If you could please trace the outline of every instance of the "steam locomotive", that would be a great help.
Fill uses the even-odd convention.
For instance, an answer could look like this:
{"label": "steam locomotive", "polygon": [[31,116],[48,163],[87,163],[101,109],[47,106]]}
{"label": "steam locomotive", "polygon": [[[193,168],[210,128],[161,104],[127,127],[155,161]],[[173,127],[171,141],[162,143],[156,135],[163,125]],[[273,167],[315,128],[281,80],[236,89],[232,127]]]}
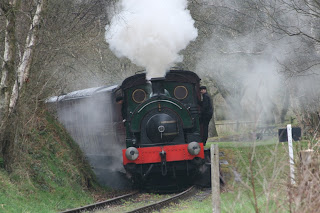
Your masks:
{"label": "steam locomotive", "polygon": [[[144,73],[137,74],[125,79],[120,86],[100,87],[77,91],[64,95],[52,97],[47,100],[47,105],[57,116],[59,120],[66,128],[83,151],[97,176],[100,183],[111,186],[115,188],[122,176],[113,176],[115,171],[119,171],[127,176],[132,182],[140,187],[165,185],[179,186],[197,181],[206,176],[210,175],[210,169],[205,162],[209,154],[204,148],[201,138],[201,129],[199,121],[200,79],[194,72],[181,70],[171,70],[162,78],[153,78],[149,81]],[[122,105],[116,102],[121,99]],[[211,178],[204,178],[205,182]]]}
{"label": "steam locomotive", "polygon": [[123,96],[122,114],[125,122],[126,136],[126,149],[122,149],[123,163],[124,167],[127,173],[135,183],[157,185],[161,183],[177,185],[195,181],[203,172],[207,170],[205,163],[205,153],[203,144],[201,140],[201,130],[199,122],[199,109],[200,93],[199,89],[200,79],[194,72],[179,70],[171,70],[162,78],[152,78],[149,82],[144,74],[138,74],[125,79],[122,84],[118,89],[116,98],[121,99],[118,95]]}

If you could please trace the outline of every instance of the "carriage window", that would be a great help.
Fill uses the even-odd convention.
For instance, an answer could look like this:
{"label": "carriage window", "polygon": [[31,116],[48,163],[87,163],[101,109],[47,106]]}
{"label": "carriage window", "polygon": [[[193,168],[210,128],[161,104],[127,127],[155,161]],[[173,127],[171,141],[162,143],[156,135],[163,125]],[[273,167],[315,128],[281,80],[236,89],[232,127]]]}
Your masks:
{"label": "carriage window", "polygon": [[146,97],[146,92],[144,90],[140,89],[136,89],[133,93],[132,95],[132,99],[137,103],[141,103],[145,101]]}
{"label": "carriage window", "polygon": [[184,86],[177,86],[174,90],[174,95],[177,99],[181,100],[186,98],[188,94],[188,91],[186,87]]}

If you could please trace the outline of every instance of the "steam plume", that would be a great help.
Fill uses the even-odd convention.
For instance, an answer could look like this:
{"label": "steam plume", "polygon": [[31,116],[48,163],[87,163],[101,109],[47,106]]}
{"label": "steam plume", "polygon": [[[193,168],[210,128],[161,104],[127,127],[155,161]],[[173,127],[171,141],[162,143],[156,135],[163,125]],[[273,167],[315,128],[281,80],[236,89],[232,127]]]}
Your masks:
{"label": "steam plume", "polygon": [[176,62],[181,62],[183,57],[178,53],[188,45],[190,41],[195,40],[198,34],[197,29],[193,26],[194,22],[187,7],[187,0],[125,0],[121,0],[118,6],[119,12],[113,16],[110,26],[106,26],[106,40],[109,44],[112,51],[119,57],[127,57],[134,63],[147,69],[147,78],[164,76],[166,70]]}

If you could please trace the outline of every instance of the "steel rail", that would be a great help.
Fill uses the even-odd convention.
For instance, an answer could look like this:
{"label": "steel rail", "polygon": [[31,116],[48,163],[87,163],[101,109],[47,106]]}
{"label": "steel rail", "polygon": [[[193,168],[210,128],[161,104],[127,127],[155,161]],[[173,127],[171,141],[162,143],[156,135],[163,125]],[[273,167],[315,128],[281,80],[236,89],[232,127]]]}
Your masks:
{"label": "steel rail", "polygon": [[171,197],[157,202],[153,204],[147,205],[143,207],[138,208],[127,212],[128,213],[134,213],[147,212],[151,212],[155,210],[159,210],[165,206],[166,206],[175,201],[188,197],[194,193],[195,191],[195,186],[191,186],[191,187],[184,191],[176,195]]}
{"label": "steel rail", "polygon": [[66,210],[59,213],[77,213],[85,211],[91,211],[98,208],[102,208],[108,205],[109,205],[121,202],[121,200],[130,198],[131,197],[139,193],[140,192],[136,191],[131,193],[123,195],[113,198],[103,201],[92,204],[77,208],[71,209]]}

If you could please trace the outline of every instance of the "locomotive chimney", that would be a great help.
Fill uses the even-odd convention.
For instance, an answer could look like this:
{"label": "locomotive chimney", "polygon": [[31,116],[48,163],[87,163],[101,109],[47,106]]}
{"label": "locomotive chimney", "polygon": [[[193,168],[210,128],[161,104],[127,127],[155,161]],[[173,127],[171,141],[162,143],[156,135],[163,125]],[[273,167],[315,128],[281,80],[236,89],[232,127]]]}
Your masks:
{"label": "locomotive chimney", "polygon": [[163,83],[165,79],[164,77],[159,77],[161,78],[151,78],[152,88],[153,96],[165,95],[163,94],[165,94],[164,89]]}

